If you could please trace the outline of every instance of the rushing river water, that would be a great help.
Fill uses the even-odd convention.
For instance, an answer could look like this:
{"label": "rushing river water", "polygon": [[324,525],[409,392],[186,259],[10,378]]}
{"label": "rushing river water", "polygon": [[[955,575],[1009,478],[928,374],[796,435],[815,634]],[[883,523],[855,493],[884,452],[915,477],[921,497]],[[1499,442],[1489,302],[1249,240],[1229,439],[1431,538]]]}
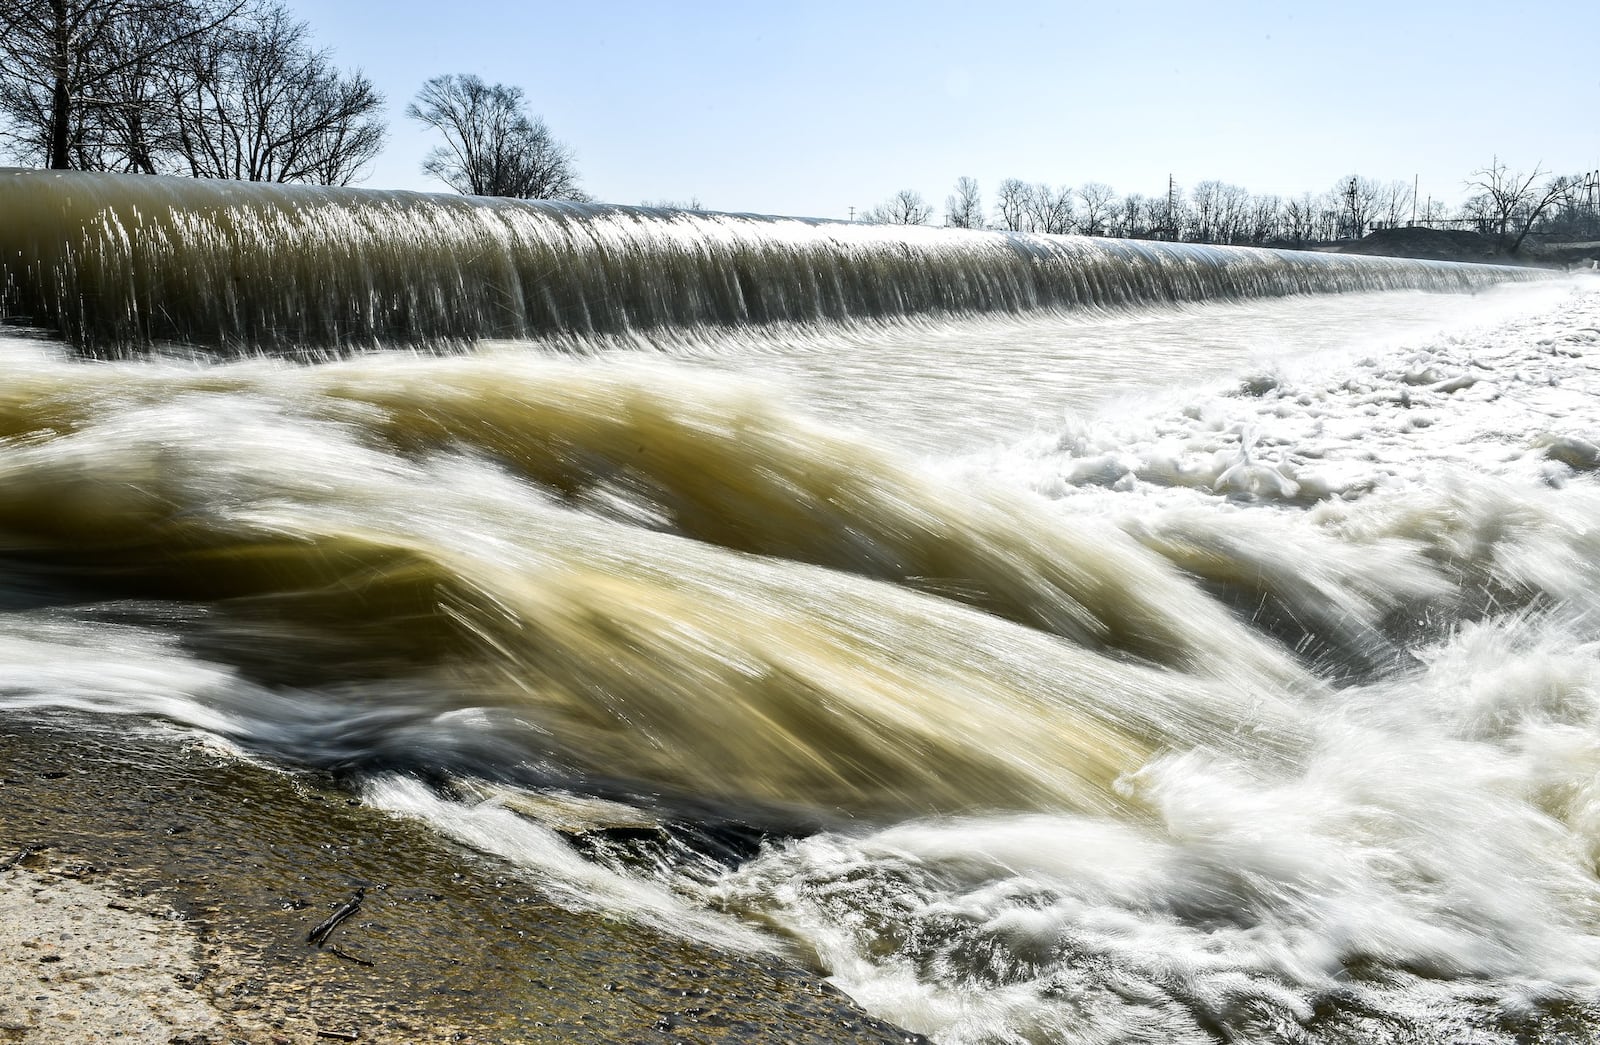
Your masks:
{"label": "rushing river water", "polygon": [[0,243],[8,314],[54,332],[0,338],[0,698],[9,715],[58,706],[168,718],[281,762],[341,770],[369,801],[530,867],[569,900],[743,948],[789,948],[878,1014],[944,1042],[1588,1040],[1600,977],[1600,492],[1594,485],[1600,297],[1595,286],[1505,270],[1385,260],[360,193],[0,174]]}

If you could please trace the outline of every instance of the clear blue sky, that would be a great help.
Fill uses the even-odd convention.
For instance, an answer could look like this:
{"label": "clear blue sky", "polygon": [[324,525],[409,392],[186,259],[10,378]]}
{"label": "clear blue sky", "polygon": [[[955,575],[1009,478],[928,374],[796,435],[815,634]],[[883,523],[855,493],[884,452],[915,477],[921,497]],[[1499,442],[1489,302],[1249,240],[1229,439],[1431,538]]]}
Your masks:
{"label": "clear blue sky", "polygon": [[1573,172],[1600,169],[1600,3],[1512,2],[1172,3],[816,1],[799,3],[585,0],[563,3],[468,0],[288,0],[341,65],[362,67],[389,99],[391,139],[364,185],[443,191],[417,168],[433,140],[402,117],[405,105],[430,75],[468,72],[524,88],[536,113],[576,152],[583,187],[599,200],[624,203],[697,197],[710,209],[840,217],[912,187],[939,207],[959,175],[978,178],[988,206],[1002,177],[1074,185],[1097,179],[1126,192],[1164,193],[1169,171],[1182,186],[1213,177],[1260,192],[1322,191],[1350,172],[1387,180],[1420,178],[1420,194],[1459,200],[1469,173],[1498,156],[1511,166]]}

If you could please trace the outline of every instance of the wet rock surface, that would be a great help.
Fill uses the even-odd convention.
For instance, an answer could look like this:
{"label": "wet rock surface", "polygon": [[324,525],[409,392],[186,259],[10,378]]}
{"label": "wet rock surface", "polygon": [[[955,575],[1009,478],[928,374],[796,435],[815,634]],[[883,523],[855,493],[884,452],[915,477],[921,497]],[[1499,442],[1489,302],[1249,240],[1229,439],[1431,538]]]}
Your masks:
{"label": "wet rock surface", "polygon": [[[0,903],[10,944],[0,959],[0,1042],[145,1041],[192,1044],[233,1042],[900,1042],[920,1039],[862,1014],[847,998],[801,967],[779,957],[724,954],[617,920],[559,908],[515,868],[438,839],[419,824],[375,815],[326,782],[278,773],[124,722],[65,718],[30,722],[0,719]],[[307,934],[360,890],[361,903],[318,948]]]}

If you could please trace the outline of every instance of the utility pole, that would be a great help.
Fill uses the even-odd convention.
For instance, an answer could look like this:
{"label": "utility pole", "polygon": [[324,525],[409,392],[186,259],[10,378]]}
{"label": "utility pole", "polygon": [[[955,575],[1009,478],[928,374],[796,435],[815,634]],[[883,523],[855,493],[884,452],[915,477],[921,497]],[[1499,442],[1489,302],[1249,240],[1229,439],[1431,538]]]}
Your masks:
{"label": "utility pole", "polygon": [[855,212],[856,208],[853,206],[848,207],[849,215],[849,221],[854,224],[855,216]]}
{"label": "utility pole", "polygon": [[1173,175],[1169,172],[1169,188],[1167,202],[1165,228],[1168,240],[1175,241],[1177,237],[1174,218],[1175,206],[1175,181]]}

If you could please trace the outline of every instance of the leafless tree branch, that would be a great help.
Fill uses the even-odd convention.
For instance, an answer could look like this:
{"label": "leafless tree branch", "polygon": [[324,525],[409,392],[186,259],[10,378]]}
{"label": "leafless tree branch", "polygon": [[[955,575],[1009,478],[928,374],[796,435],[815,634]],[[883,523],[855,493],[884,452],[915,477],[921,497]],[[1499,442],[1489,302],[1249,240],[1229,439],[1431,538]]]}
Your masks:
{"label": "leafless tree branch", "polygon": [[473,75],[444,75],[427,81],[406,111],[408,117],[440,132],[446,144],[433,150],[423,161],[422,170],[463,194],[539,199],[584,200],[571,151],[555,138],[541,118],[528,116],[523,91],[515,86],[488,83]]}

